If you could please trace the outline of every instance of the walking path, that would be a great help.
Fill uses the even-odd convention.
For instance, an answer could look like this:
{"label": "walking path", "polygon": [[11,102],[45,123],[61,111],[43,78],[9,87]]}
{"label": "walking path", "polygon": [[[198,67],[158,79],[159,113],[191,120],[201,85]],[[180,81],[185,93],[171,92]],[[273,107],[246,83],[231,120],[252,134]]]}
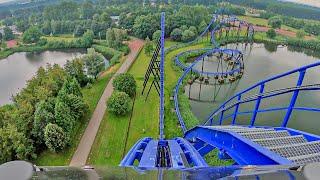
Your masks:
{"label": "walking path", "polygon": [[109,82],[106,87],[100,99],[92,116],[86,129],[74,154],[70,163],[70,166],[84,166],[89,155],[91,148],[92,144],[93,144],[100,125],[106,110],[106,103],[107,99],[112,95],[113,89],[112,82],[114,77],[118,74],[127,72],[127,71],[133,63],[137,56],[144,43],[143,41],[138,39],[133,40],[129,42],[129,47],[131,51],[128,55],[126,60],[121,66],[113,77]]}

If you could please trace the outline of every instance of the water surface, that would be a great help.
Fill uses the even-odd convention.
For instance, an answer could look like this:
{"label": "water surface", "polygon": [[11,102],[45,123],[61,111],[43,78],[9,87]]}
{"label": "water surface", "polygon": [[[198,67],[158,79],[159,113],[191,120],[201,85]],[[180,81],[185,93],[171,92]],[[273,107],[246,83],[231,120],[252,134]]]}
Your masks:
{"label": "water surface", "polygon": [[[209,113],[216,108],[223,102],[239,91],[245,89],[250,86],[263,79],[306,65],[317,62],[318,58],[311,56],[312,52],[299,49],[297,53],[297,49],[286,47],[278,47],[260,44],[254,44],[250,47],[245,48],[244,44],[238,44],[237,48],[243,51],[245,55],[244,61],[245,65],[245,72],[242,78],[234,83],[219,86],[215,86],[202,84],[200,93],[200,84],[194,83],[191,87],[187,84],[186,89],[186,94],[189,95],[189,87],[190,89],[190,97],[201,101],[190,100],[193,113],[202,121],[206,119]],[[320,120],[317,113],[299,111],[293,113],[289,126],[298,129],[320,134],[320,128],[314,128],[316,127],[320,127]],[[261,114],[258,114],[257,119],[257,125],[267,125],[280,126],[286,112],[287,111],[279,111]],[[314,92],[300,93],[296,105],[299,106],[320,107],[320,94],[319,90]],[[292,93],[262,101],[260,108],[275,107],[283,107],[287,106],[292,95]],[[275,81],[265,87],[265,91],[295,86],[297,75],[295,75],[284,79]],[[309,84],[320,83],[320,68],[315,68],[306,73],[304,84]],[[242,115],[237,118],[239,124],[249,124],[252,115]],[[206,62],[204,70],[216,69],[216,64],[213,62]],[[255,102],[240,107],[240,111],[252,110]],[[227,45],[227,48],[236,48],[235,44]],[[258,92],[253,90],[252,94],[256,94]],[[195,67],[201,68],[200,63]]]}
{"label": "water surface", "polygon": [[74,49],[70,50],[48,51],[34,53],[24,52],[15,53],[11,55],[4,59],[0,60],[0,106],[11,102],[11,97],[17,93],[22,88],[26,86],[26,81],[32,78],[35,74],[39,68],[39,67],[46,66],[46,64],[58,64],[62,66],[66,63],[66,61],[74,58],[80,56],[85,53],[85,49]]}

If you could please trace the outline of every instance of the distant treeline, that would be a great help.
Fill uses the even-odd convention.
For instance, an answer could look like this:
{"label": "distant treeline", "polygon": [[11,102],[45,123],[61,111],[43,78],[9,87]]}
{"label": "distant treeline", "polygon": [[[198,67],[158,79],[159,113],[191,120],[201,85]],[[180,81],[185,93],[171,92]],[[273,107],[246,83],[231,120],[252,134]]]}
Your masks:
{"label": "distant treeline", "polygon": [[310,19],[319,20],[320,18],[320,8],[313,7],[304,5],[287,2],[280,2],[276,0],[225,0],[233,4],[249,7],[257,9],[262,9],[267,11],[270,12],[287,16],[290,16],[298,18]]}

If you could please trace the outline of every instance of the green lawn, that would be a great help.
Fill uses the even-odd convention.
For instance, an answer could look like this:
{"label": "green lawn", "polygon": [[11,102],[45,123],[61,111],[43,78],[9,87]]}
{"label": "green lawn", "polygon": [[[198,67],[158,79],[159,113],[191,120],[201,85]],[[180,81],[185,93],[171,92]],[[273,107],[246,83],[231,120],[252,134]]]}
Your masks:
{"label": "green lawn", "polygon": [[63,41],[61,40],[69,42],[75,40],[79,39],[80,38],[76,38],[71,35],[61,35],[57,36],[44,36],[42,37],[48,40],[46,41]]}
{"label": "green lawn", "polygon": [[[268,24],[268,20],[266,19],[256,17],[246,16],[238,16],[239,18],[255,25],[270,27]],[[282,24],[281,29],[288,30],[293,32],[297,32],[299,30],[285,25],[283,25]]]}
{"label": "green lawn", "polygon": [[127,135],[127,131],[129,123],[130,115],[119,117],[106,112],[103,119],[98,132],[97,136],[93,145],[91,149],[91,152],[88,159],[88,164],[99,165],[106,165],[117,166],[121,161],[125,146],[125,139]]}
{"label": "green lawn", "polygon": [[37,165],[56,166],[68,165],[71,159],[73,154],[76,149],[84,131],[86,128],[92,114],[107,84],[115,72],[120,66],[122,64],[123,60],[122,59],[121,63],[117,64],[109,69],[93,84],[91,88],[83,88],[82,91],[85,102],[87,103],[89,107],[89,111],[83,121],[78,123],[75,131],[72,137],[74,137],[71,142],[71,144],[69,148],[60,153],[53,153],[47,150],[41,153],[35,161],[36,166]]}

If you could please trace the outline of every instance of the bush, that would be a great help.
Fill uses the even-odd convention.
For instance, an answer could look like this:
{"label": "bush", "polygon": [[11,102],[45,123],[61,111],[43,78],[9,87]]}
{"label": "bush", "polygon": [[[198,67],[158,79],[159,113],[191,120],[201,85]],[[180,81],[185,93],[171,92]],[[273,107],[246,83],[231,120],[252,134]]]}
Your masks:
{"label": "bush", "polygon": [[128,55],[130,52],[130,47],[129,49],[128,45],[122,45],[119,49],[120,51],[124,53],[124,55]]}
{"label": "bush", "polygon": [[120,58],[121,58],[123,53],[121,53],[121,52],[105,46],[99,45],[93,45],[92,47],[98,52],[102,54],[105,58],[110,59],[109,62],[110,62],[110,66],[114,65],[115,64],[120,62]]}
{"label": "bush", "polygon": [[135,95],[136,89],[136,82],[134,78],[131,74],[125,73],[123,74],[117,75],[113,81],[113,87],[118,91],[124,92],[130,96],[131,97],[133,97]]}
{"label": "bush", "polygon": [[281,28],[282,22],[282,21],[281,17],[276,16],[274,17],[269,18],[268,22],[268,26],[269,24],[271,27],[276,29],[277,28]]}
{"label": "bush", "polygon": [[190,25],[189,30],[196,34],[198,34],[197,28],[195,26],[191,26]]}
{"label": "bush", "polygon": [[183,42],[187,42],[192,40],[195,38],[196,34],[193,32],[189,30],[185,30],[182,35],[182,40]]}
{"label": "bush", "polygon": [[45,128],[44,137],[45,135],[45,143],[49,150],[53,152],[57,152],[63,150],[68,143],[68,139],[65,132],[64,132],[62,128],[55,124],[53,124],[49,123]]}
{"label": "bush", "polygon": [[22,38],[24,43],[34,43],[39,41],[42,34],[41,33],[40,29],[36,28],[38,27],[32,26],[23,33],[23,38]]}
{"label": "bush", "polygon": [[157,42],[161,36],[161,32],[162,31],[158,30],[154,32],[152,36],[152,42],[153,40],[156,44]]}
{"label": "bush", "polygon": [[145,41],[145,49],[144,47],[145,53],[146,55],[151,56],[154,50],[153,44],[148,37],[147,37]]}
{"label": "bush", "polygon": [[276,37],[276,33],[274,29],[270,29],[266,32],[267,36],[268,37],[272,39],[275,37]]}
{"label": "bush", "polygon": [[298,32],[297,30],[296,36],[297,38],[302,39],[305,37],[305,31],[303,30],[299,30]]}
{"label": "bush", "polygon": [[108,111],[114,114],[119,116],[120,115],[125,115],[131,111],[131,100],[129,96],[129,95],[124,92],[121,92],[115,91],[108,100],[107,103],[107,107]]}
{"label": "bush", "polygon": [[[75,120],[71,113],[70,107],[64,102],[59,98],[58,98],[56,102],[55,109],[55,120],[58,125],[63,128],[64,131],[68,132],[69,135],[74,128]],[[60,96],[62,96],[61,94]]]}
{"label": "bush", "polygon": [[37,43],[37,45],[41,46],[45,46],[47,43],[48,42],[47,39],[43,38],[41,38]]}
{"label": "bush", "polygon": [[170,36],[172,40],[177,41],[181,41],[182,37],[182,30],[178,28],[176,28],[171,32]]}

